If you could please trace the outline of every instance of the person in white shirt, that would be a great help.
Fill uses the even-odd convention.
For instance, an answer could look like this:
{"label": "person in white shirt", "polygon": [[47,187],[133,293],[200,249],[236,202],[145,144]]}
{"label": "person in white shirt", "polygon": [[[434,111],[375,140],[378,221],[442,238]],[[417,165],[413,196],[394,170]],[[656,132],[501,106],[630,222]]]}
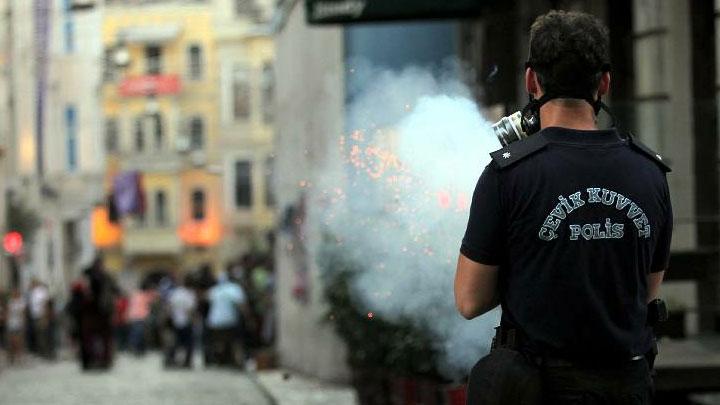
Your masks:
{"label": "person in white shirt", "polygon": [[193,329],[193,322],[195,313],[197,306],[197,300],[194,292],[187,287],[187,280],[185,280],[170,292],[167,300],[167,304],[174,335],[174,340],[166,353],[165,364],[168,368],[177,365],[175,358],[176,354],[178,348],[182,348],[185,354],[182,366],[186,368],[192,368],[192,358],[194,346]]}
{"label": "person in white shirt", "polygon": [[30,340],[34,344],[31,350],[36,350],[38,354],[44,357],[49,357],[49,342],[48,335],[49,318],[48,303],[50,299],[50,295],[47,286],[35,278],[32,283],[29,293],[29,311],[32,322],[32,331],[33,335]]}
{"label": "person in white shirt", "polygon": [[219,278],[218,283],[209,290],[208,295],[210,306],[207,324],[210,334],[210,361],[215,364],[227,364],[237,367],[242,366],[242,348],[239,343],[238,328],[242,321],[241,317],[246,301],[246,294],[239,285],[231,281],[226,273],[222,273]]}
{"label": "person in white shirt", "polygon": [[10,364],[14,364],[21,358],[24,348],[24,339],[26,312],[26,302],[22,294],[18,288],[14,288],[11,296],[8,301],[6,325],[8,336],[8,360]]}

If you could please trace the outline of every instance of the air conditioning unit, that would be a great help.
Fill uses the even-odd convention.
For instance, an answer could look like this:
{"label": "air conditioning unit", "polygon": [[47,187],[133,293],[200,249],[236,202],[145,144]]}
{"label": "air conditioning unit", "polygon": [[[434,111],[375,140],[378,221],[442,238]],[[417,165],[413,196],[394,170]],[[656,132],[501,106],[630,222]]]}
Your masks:
{"label": "air conditioning unit", "polygon": [[180,153],[186,153],[190,151],[191,147],[190,137],[188,135],[182,134],[177,137],[176,142],[176,151]]}
{"label": "air conditioning unit", "polygon": [[192,164],[196,167],[201,167],[206,165],[207,163],[207,158],[206,153],[202,150],[194,150],[190,155],[190,160]]}

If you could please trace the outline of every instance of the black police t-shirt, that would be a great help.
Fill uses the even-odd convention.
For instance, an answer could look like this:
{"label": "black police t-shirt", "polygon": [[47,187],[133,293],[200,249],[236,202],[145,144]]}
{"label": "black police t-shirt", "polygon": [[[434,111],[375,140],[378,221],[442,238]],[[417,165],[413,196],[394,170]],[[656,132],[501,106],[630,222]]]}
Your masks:
{"label": "black police t-shirt", "polygon": [[544,148],[505,168],[493,161],[484,170],[474,192],[467,229],[460,251],[473,261],[489,265],[500,265],[498,286],[503,310],[503,319],[517,326],[531,338],[532,347],[547,354],[576,359],[612,361],[644,354],[649,348],[649,330],[646,325],[647,274],[667,269],[672,228],[672,212],[665,173],[655,161],[633,148],[613,130],[583,131],[552,127],[540,132],[549,143]]}

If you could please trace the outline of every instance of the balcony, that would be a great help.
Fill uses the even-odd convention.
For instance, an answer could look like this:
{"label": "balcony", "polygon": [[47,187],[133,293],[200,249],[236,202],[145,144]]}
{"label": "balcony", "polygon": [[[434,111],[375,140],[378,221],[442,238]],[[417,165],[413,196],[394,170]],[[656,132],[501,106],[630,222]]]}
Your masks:
{"label": "balcony", "polygon": [[130,152],[123,155],[122,170],[127,171],[138,171],[146,173],[178,173],[183,167],[184,163],[184,159],[182,155],[173,151],[164,151],[160,152],[154,151],[146,152]]}
{"label": "balcony", "polygon": [[182,250],[182,243],[174,227],[130,227],[125,231],[124,240],[124,253],[131,255],[152,255],[179,254]]}

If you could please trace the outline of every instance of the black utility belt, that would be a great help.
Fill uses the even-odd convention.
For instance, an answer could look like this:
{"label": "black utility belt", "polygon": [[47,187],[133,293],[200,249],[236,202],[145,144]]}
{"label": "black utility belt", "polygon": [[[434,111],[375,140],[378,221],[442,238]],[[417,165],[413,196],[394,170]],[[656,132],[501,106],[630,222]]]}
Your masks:
{"label": "black utility belt", "polygon": [[[502,325],[496,327],[496,333],[492,343],[492,350],[499,348],[504,348],[524,352],[524,348],[530,346],[528,337],[519,329]],[[547,367],[578,367],[590,365],[592,361],[574,361],[561,357],[550,355],[539,355],[527,354],[524,356],[537,365]],[[615,361],[604,365],[609,366],[622,366],[629,363],[642,360],[646,358],[644,355],[638,355],[629,358]]]}
{"label": "black utility belt", "polygon": [[[562,358],[542,356],[535,356],[531,358],[536,365],[543,367],[557,368],[564,367],[580,367],[587,366],[590,364],[581,364],[567,360]],[[646,358],[643,356],[635,356],[627,360],[625,364],[628,364],[637,361],[643,360]],[[623,362],[616,362],[618,363],[606,364],[602,364],[605,366],[620,366],[624,365]]]}

